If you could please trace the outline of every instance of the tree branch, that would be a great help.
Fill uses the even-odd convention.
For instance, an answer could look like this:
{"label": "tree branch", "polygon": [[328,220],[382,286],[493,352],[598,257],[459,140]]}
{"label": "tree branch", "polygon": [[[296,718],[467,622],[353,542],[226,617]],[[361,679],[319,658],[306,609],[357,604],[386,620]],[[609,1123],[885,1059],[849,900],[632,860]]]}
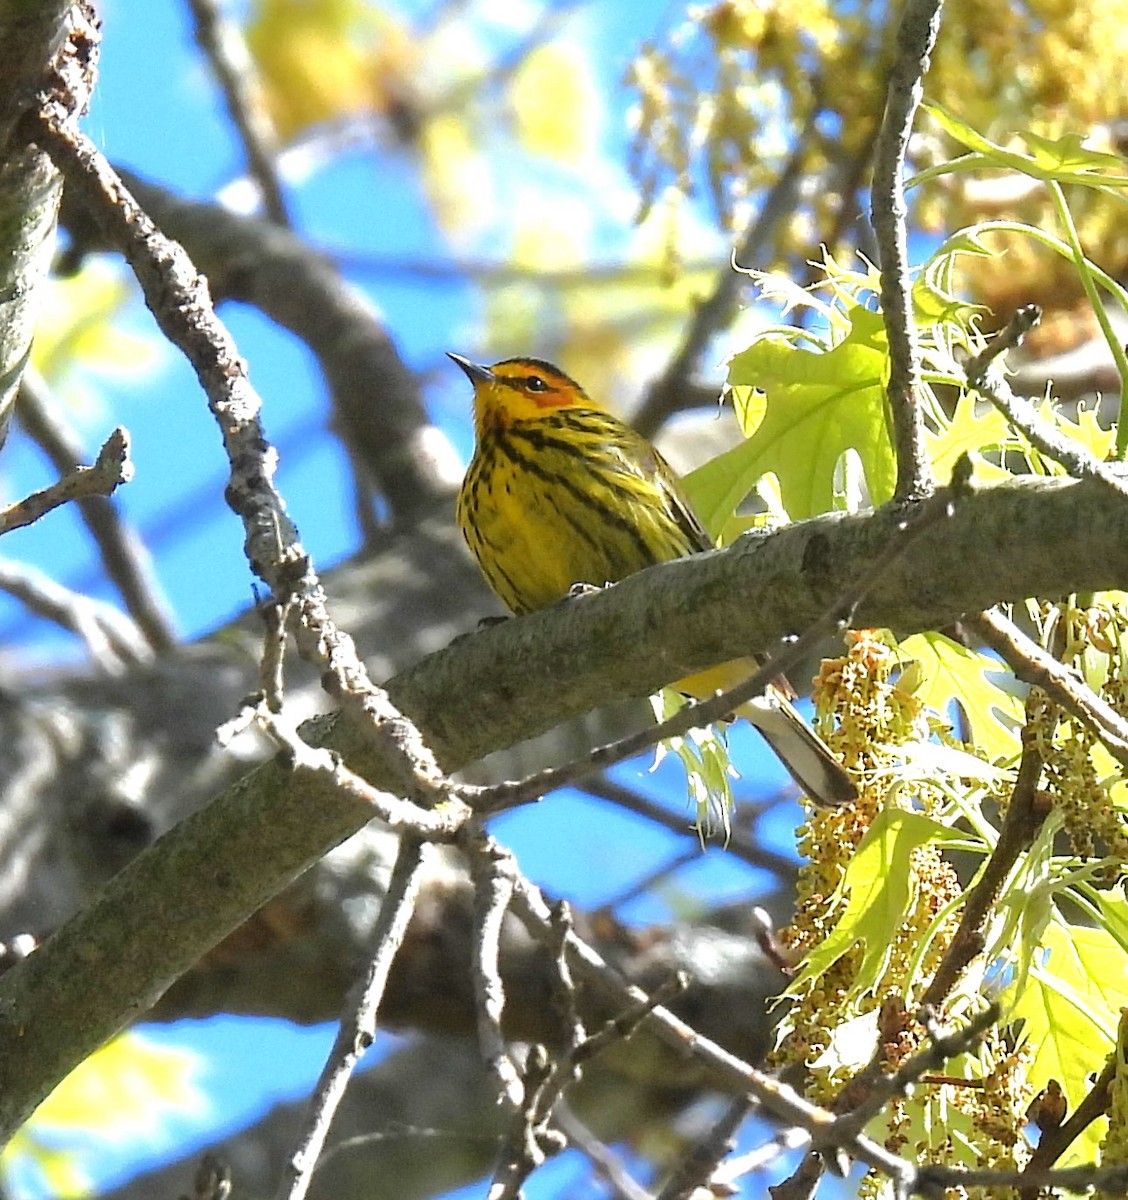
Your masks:
{"label": "tree branch", "polygon": [[87,65],[96,59],[95,16],[89,3],[66,0],[45,0],[32,4],[1,0],[0,5],[0,175],[0,446],[5,440],[21,377],[29,356],[38,311],[37,300],[53,258],[61,179],[45,154],[14,135],[20,121],[34,104],[48,71],[68,72],[74,79],[76,106],[84,108],[89,98]]}
{"label": "tree branch", "polygon": [[394,959],[402,943],[418,892],[425,855],[431,848],[411,835],[403,837],[373,935],[374,949],[362,975],[347,1000],[337,1036],[311,1100],[307,1125],[276,1192],[278,1200],[304,1200],[336,1110],[360,1059],[375,1038],[378,1009]]}
{"label": "tree branch", "polygon": [[1015,396],[1007,381],[990,370],[998,357],[1020,344],[1023,339],[1040,321],[1041,311],[1036,305],[1028,305],[1016,312],[1006,326],[985,350],[967,362],[965,369],[969,386],[992,403],[1015,429],[1046,457],[1058,463],[1076,478],[1092,478],[1100,481],[1124,499],[1128,499],[1128,477],[1101,462],[1078,441],[1060,432],[1040,416],[1031,401]]}
{"label": "tree branch", "polygon": [[907,207],[904,192],[904,167],[915,114],[923,94],[923,80],[939,28],[942,0],[908,0],[898,32],[896,57],[891,72],[883,127],[876,141],[872,189],[872,218],[879,251],[881,278],[881,303],[889,339],[890,371],[887,392],[892,418],[897,465],[896,500],[908,501],[920,498],[932,489],[931,473],[925,448],[920,399],[920,353],[913,314],[906,225]]}
{"label": "tree branch", "polygon": [[226,17],[216,0],[189,0],[197,43],[209,61],[223,93],[229,116],[243,143],[251,176],[260,193],[265,211],[270,220],[280,225],[289,225],[289,218],[276,167],[278,147],[273,126],[267,114],[253,64],[241,31],[235,23]]}
{"label": "tree branch", "polygon": [[[135,532],[105,496],[78,498],[77,505],[81,516],[99,551],[104,569],[121,596],[127,610],[143,633],[153,650],[163,653],[177,643],[177,635],[169,607],[152,570],[148,553]],[[22,380],[18,403],[18,417],[21,428],[39,446],[61,476],[79,467],[82,456],[78,441],[50,394],[46,383],[34,369],[28,369]]]}
{"label": "tree branch", "polygon": [[921,1006],[939,1011],[964,970],[985,947],[984,930],[998,895],[1018,858],[1031,844],[1047,814],[1045,807],[1039,803],[1037,789],[1044,760],[1039,739],[1028,722],[1023,728],[1021,758],[1015,782],[999,835],[991,855],[966,898],[957,928],[931,982],[921,1000]]}
{"label": "tree branch", "polygon": [[[306,343],[317,358],[329,386],[336,429],[389,503],[395,522],[409,524],[450,508],[461,474],[461,464],[447,437],[431,422],[422,403],[418,379],[406,366],[373,305],[361,292],[344,281],[335,265],[292,233],[268,221],[235,214],[213,203],[188,201],[126,172],[121,178],[161,231],[183,244],[216,296],[251,304]],[[87,232],[88,220],[71,208],[69,195],[64,201],[63,219],[93,245],[107,244],[97,231]]]}
{"label": "tree branch", "polygon": [[129,435],[124,428],[119,427],[112,431],[103,445],[94,464],[89,467],[77,466],[53,484],[0,511],[0,535],[31,524],[53,509],[69,502],[95,497],[108,497],[122,484],[129,481],[133,474],[133,465],[129,457]]}
{"label": "tree branch", "polygon": [[[448,771],[623,694],[642,695],[704,667],[759,649],[814,617],[889,539],[897,523],[895,513],[884,512],[814,519],[762,537],[744,537],[726,549],[649,569],[607,590],[461,639],[388,683],[391,702],[418,720],[424,736]],[[0,1134],[15,1127],[71,1067],[145,1010],[202,955],[324,853],[370,820],[373,811],[363,799],[343,794],[327,773],[293,773],[284,762],[261,766],[206,808],[192,815],[117,875],[92,904],[64,925],[44,947],[0,979]],[[1023,479],[970,494],[941,528],[923,532],[859,607],[858,620],[907,632],[944,626],[967,611],[1029,595],[1128,587],[1128,512],[1106,488],[1089,480]],[[305,740],[335,751],[376,790],[396,791],[404,785],[401,765],[346,720],[322,716],[302,727]],[[115,963],[92,987],[88,971]]]}
{"label": "tree branch", "polygon": [[820,108],[816,101],[812,105],[804,128],[797,138],[786,165],[767,194],[759,210],[750,222],[730,262],[718,273],[713,293],[696,305],[679,347],[660,378],[651,384],[632,422],[642,435],[651,437],[670,415],[691,406],[687,401],[694,395],[690,383],[710,339],[732,319],[745,277],[737,268],[753,265],[778,224],[793,208],[804,165],[817,132],[816,120]]}
{"label": "tree branch", "polygon": [[1020,681],[1039,687],[1057,703],[1088,727],[1124,767],[1128,769],[1128,722],[1105,700],[1086,685],[1080,676],[1044,650],[998,611],[991,610],[965,618],[964,625],[1000,655]]}
{"label": "tree branch", "polygon": [[0,590],[22,602],[30,611],[71,631],[81,639],[94,663],[108,675],[121,675],[126,667],[150,661],[151,650],[132,621],[113,606],[60,585],[33,566],[0,559]]}

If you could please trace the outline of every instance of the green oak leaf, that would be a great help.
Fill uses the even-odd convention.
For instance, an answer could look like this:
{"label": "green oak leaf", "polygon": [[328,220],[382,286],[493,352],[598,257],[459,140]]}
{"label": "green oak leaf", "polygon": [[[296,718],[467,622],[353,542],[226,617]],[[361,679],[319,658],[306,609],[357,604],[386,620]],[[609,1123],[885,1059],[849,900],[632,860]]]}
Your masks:
{"label": "green oak leaf", "polygon": [[885,384],[888,369],[887,340],[881,315],[858,306],[850,310],[850,327],[843,339],[830,349],[808,350],[777,334],[761,338],[730,360],[728,382],[748,440],[722,457],[732,476],[731,494],[744,498],[764,473],[775,474],[786,510],[796,521],[834,508],[835,469],[843,453],[855,451],[865,474],[873,505],[891,498],[895,481],[895,463],[888,429]]}

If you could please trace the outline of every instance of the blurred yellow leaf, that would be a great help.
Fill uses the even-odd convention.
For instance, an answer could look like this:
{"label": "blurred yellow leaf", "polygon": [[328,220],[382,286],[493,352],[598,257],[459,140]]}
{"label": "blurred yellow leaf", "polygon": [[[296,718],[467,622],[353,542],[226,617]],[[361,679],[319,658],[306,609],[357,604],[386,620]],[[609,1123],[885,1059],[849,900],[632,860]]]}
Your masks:
{"label": "blurred yellow leaf", "polygon": [[585,197],[557,192],[543,192],[536,190],[524,202],[516,196],[515,225],[512,248],[514,266],[526,267],[531,271],[560,269],[581,266],[591,258],[592,211]]}
{"label": "blurred yellow leaf", "polygon": [[134,378],[152,370],[161,360],[163,351],[159,343],[124,328],[119,318],[135,295],[123,271],[103,259],[91,259],[81,272],[68,278],[52,277],[45,285],[48,289],[42,305],[31,356],[32,364],[51,386],[89,400],[91,379],[98,375],[114,378]]}
{"label": "blurred yellow leaf", "polygon": [[200,1111],[208,1102],[196,1083],[203,1061],[192,1051],[158,1045],[132,1031],[111,1041],[75,1069],[50,1095],[8,1145],[2,1161],[10,1170],[22,1156],[31,1159],[58,1198],[88,1195],[91,1186],[83,1157],[98,1151],[100,1143],[145,1139],[159,1129],[170,1114]]}
{"label": "blurred yellow leaf", "polygon": [[397,79],[410,78],[410,70],[402,60],[412,58],[408,34],[385,14],[361,0],[259,0],[246,30],[247,45],[257,65],[268,108],[280,136],[285,141],[313,125],[344,116],[387,109],[386,98],[394,92]]}
{"label": "blurred yellow leaf", "polygon": [[594,151],[601,113],[599,94],[591,74],[589,56],[571,42],[557,41],[540,46],[529,53],[514,74],[509,93],[514,113],[518,139],[530,152],[564,162],[575,162]]}
{"label": "blurred yellow leaf", "polygon": [[479,151],[471,128],[463,114],[451,112],[437,115],[427,121],[420,132],[418,145],[422,162],[424,183],[438,222],[446,233],[457,240],[465,240],[480,230],[496,212],[497,203],[494,177],[489,160]]}

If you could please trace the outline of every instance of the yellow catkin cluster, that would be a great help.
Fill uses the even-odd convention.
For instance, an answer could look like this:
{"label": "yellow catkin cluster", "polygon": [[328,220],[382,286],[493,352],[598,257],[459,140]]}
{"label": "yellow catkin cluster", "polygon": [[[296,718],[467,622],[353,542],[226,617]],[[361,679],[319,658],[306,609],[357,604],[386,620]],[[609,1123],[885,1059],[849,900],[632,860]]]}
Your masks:
{"label": "yellow catkin cluster", "polygon": [[[815,813],[800,832],[801,848],[809,861],[800,871],[797,917],[781,936],[798,961],[833,929],[841,913],[831,900],[860,841],[883,806],[898,803],[929,809],[933,799],[919,788],[889,790],[898,746],[929,736],[929,720],[914,696],[898,687],[893,674],[899,663],[895,650],[876,632],[852,633],[847,655],[824,664],[815,688],[817,710],[838,716],[838,730],[825,733],[863,781],[861,798],[847,810]],[[961,893],[955,873],[936,847],[927,845],[912,851],[910,903],[897,929],[889,931],[891,943],[881,979],[864,992],[856,985],[862,947],[846,954],[792,998],[773,1065],[802,1065],[807,1069],[805,1091],[816,1102],[849,1107],[852,1069],[841,1066],[832,1039],[848,1024],[872,1014],[882,1068],[891,1072],[921,1047],[925,1034],[915,1017],[916,1006],[955,933],[959,911],[950,912],[937,929],[937,918]],[[974,1083],[923,1079],[910,1096],[897,1099],[886,1108],[884,1129],[876,1131],[890,1149],[920,1162],[967,1163],[967,1144],[974,1145],[978,1163],[1014,1167],[1024,1164],[1030,1149],[1022,1135],[1032,1091],[1026,1081],[1027,1051],[1010,1048],[997,1031],[990,1031],[977,1050],[977,1063],[965,1069]],[[877,1199],[887,1185],[873,1175],[864,1181],[859,1194]],[[926,932],[931,939],[923,959],[918,954]]]}
{"label": "yellow catkin cluster", "polygon": [[[997,1030],[989,1030],[979,1050],[979,1062],[991,1065],[984,1075],[974,1077],[970,1085],[945,1077],[925,1077],[911,1096],[899,1099],[891,1105],[885,1148],[919,1163],[958,1164],[986,1169],[1021,1170],[1028,1164],[1033,1149],[1022,1133],[1034,1091],[1027,1077],[1033,1053],[1028,1047],[1010,1048]],[[857,1194],[864,1200],[884,1200],[888,1192],[888,1182],[872,1172],[862,1180]],[[947,1194],[953,1197],[980,1197],[984,1200],[1000,1200],[998,1189],[990,1194],[982,1189],[955,1189]],[[931,1120],[921,1121],[926,1104],[931,1111]]]}
{"label": "yellow catkin cluster", "polygon": [[[886,99],[885,65],[893,54],[897,25],[883,5],[865,2],[845,7],[818,0],[795,6],[786,0],[716,0],[691,7],[686,22],[673,26],[663,41],[647,45],[627,77],[637,96],[631,166],[646,203],[673,187],[688,195],[704,180],[721,222],[735,228],[748,218],[742,203],[748,192],[770,185],[815,108],[824,115],[818,135],[805,138],[805,170],[814,177],[832,167],[840,173],[868,160]],[[1114,150],[1122,80],[1128,67],[1128,33],[1121,0],[1028,0],[987,13],[977,0],[949,0],[929,73],[929,95],[983,133],[1004,138],[1023,128],[1052,139],[1070,131],[1108,132]],[[999,200],[983,187],[962,189],[949,177],[913,190],[917,216],[950,230],[966,222],[998,215]],[[832,188],[820,188],[778,229],[773,250],[780,254],[808,250],[839,228],[842,201]],[[1101,264],[1124,262],[1128,243],[1115,201],[1093,189],[1082,198],[1085,244]],[[1001,265],[989,256],[979,271],[984,286],[1004,287],[1016,271],[1009,259]],[[1037,227],[1052,219],[1045,188],[1031,188],[1028,206],[1041,204],[1042,221],[1026,216]],[[956,147],[934,137],[936,154],[950,157]],[[1050,254],[1032,262],[1045,274],[1055,268]]]}
{"label": "yellow catkin cluster", "polygon": [[[1114,806],[1110,791],[1122,774],[1098,750],[1099,740],[1092,730],[1036,689],[1028,703],[1028,723],[1038,736],[1044,761],[1042,786],[1064,818],[1064,828],[1076,854],[1085,857],[1104,855],[1117,862],[1128,860],[1128,829],[1123,812]],[[1120,604],[1109,603],[1081,609],[1067,609],[1060,615],[1065,631],[1062,660],[1077,670],[1121,716],[1128,716],[1128,665],[1125,661],[1124,641],[1128,634],[1128,622]]]}
{"label": "yellow catkin cluster", "polygon": [[1104,1165],[1128,1162],[1128,1008],[1121,1010],[1117,1041],[1114,1053],[1114,1073],[1109,1092],[1109,1101],[1108,1111],[1109,1125],[1101,1144],[1100,1162]]}
{"label": "yellow catkin cluster", "polygon": [[1034,1090],[1027,1076],[1034,1054],[1033,1048],[1025,1043],[1017,1048],[1007,1048],[997,1030],[991,1030],[985,1040],[985,1048],[995,1065],[985,1077],[983,1090],[970,1094],[970,1110],[976,1133],[977,1164],[989,1169],[1021,1169],[1026,1165],[1032,1152],[1031,1145],[1023,1135],[1028,1109],[1034,1097]]}
{"label": "yellow catkin cluster", "polygon": [[[797,907],[794,921],[780,936],[797,959],[821,942],[836,924],[841,910],[832,899],[860,842],[888,799],[887,786],[898,745],[927,737],[928,725],[917,698],[898,688],[892,677],[899,661],[894,650],[873,631],[852,632],[846,656],[825,662],[815,685],[816,708],[821,712],[834,711],[840,722],[836,732],[826,734],[848,765],[858,770],[862,785],[858,801],[845,808],[814,813],[799,831],[799,849],[807,861],[799,871]],[[893,936],[887,975],[878,993],[859,998],[854,987],[861,947],[847,953],[815,980],[805,994],[795,996],[787,1022],[788,1033],[776,1053],[776,1064],[802,1063],[810,1067],[829,1047],[831,1032],[843,1022],[878,1007],[881,997],[904,993],[910,964],[922,933],[959,888],[953,873],[931,846],[913,852],[916,881],[913,909]],[[845,1080],[844,1072],[829,1070],[811,1079],[811,1098],[829,1100]]]}

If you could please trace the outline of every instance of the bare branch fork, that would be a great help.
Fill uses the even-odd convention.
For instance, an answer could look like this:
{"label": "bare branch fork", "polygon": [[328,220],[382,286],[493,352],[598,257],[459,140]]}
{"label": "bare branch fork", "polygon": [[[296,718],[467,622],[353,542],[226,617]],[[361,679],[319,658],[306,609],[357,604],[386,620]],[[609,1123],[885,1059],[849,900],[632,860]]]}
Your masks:
{"label": "bare branch fork", "polygon": [[[149,556],[138,535],[123,518],[117,507],[104,496],[92,496],[77,500],[80,515],[99,550],[103,567],[109,579],[116,587],[128,612],[153,651],[164,652],[177,642],[176,629],[169,605],[151,568]],[[18,397],[17,411],[20,427],[40,447],[61,477],[70,474],[81,464],[83,453],[78,439],[52,396],[45,380],[29,365],[24,372]]]}
{"label": "bare branch fork", "polygon": [[112,431],[100,451],[94,464],[88,467],[77,466],[55,483],[0,511],[0,534],[29,525],[53,509],[66,503],[94,496],[110,496],[120,484],[130,481],[133,474],[133,465],[129,457],[129,436],[125,428],[119,427]]}
{"label": "bare branch fork", "polygon": [[120,676],[130,667],[149,662],[153,651],[134,623],[116,607],[62,585],[31,565],[0,559],[0,590],[17,599],[33,613],[72,632],[81,639],[95,666],[107,676]]}
{"label": "bare branch fork", "polygon": [[346,1005],[337,1036],[310,1102],[308,1123],[277,1190],[277,1200],[298,1200],[305,1196],[334,1116],[361,1056],[375,1038],[377,1012],[391,966],[402,943],[419,890],[425,859],[431,847],[413,835],[405,835],[401,840],[399,851],[378,917],[373,939],[373,952],[363,974]]}
{"label": "bare branch fork", "polygon": [[1003,376],[992,369],[1000,356],[1018,346],[1041,319],[1041,310],[1035,305],[1027,305],[1016,312],[1005,327],[982,352],[967,362],[965,368],[969,387],[991,402],[1015,429],[1022,433],[1033,446],[1076,478],[1097,480],[1122,498],[1128,498],[1128,478],[1090,453],[1083,445],[1059,432],[1040,416],[1031,401],[1016,396]]}
{"label": "bare branch fork", "polygon": [[279,603],[294,598],[298,610],[297,639],[298,651],[321,669],[329,691],[375,740],[386,744],[403,765],[407,791],[432,794],[442,790],[441,774],[415,728],[391,705],[385,693],[371,683],[351,640],[330,621],[324,591],[288,517],[284,502],[273,483],[276,456],[260,424],[261,400],[251,386],[233,340],[213,310],[207,286],[180,245],[162,235],[94,145],[75,127],[70,94],[62,79],[44,97],[39,114],[30,121],[29,136],[49,154],[73,191],[81,197],[109,240],[122,251],[141,284],[148,305],[165,335],[185,353],[197,374],[220,428],[230,465],[226,501],[244,522],[246,555],[252,568],[271,588]]}

